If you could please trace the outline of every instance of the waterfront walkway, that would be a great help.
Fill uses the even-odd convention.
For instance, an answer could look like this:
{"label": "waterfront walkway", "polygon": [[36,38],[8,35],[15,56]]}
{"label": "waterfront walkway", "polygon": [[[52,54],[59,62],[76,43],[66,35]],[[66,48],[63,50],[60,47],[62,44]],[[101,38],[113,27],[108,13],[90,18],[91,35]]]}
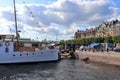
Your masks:
{"label": "waterfront walkway", "polygon": [[107,52],[103,51],[105,52],[94,52],[90,51],[92,52],[84,51],[78,51],[77,49],[76,53],[78,54],[79,58],[79,59],[83,59],[87,57],[91,58],[90,59],[90,62],[100,62],[101,63],[113,65],[120,66],[120,53],[116,52],[111,52],[113,51]]}

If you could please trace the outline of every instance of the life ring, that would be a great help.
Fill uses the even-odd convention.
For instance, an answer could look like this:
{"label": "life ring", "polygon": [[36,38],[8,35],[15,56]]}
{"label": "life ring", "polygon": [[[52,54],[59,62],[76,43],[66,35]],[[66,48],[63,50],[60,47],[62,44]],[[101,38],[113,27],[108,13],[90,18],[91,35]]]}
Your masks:
{"label": "life ring", "polygon": [[8,46],[11,44],[8,42],[6,42],[5,45]]}

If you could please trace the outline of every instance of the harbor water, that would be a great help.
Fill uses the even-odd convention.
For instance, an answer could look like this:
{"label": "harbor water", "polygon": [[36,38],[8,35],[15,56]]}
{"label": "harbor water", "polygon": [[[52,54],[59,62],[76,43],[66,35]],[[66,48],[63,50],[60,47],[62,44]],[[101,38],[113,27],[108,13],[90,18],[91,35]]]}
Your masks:
{"label": "harbor water", "polygon": [[64,59],[62,60],[61,60],[57,62],[51,62],[35,63],[19,64],[14,64],[0,65],[0,80],[120,80],[120,67],[116,66],[106,65],[95,63],[88,63],[90,64],[80,61],[82,60],[76,60]]}

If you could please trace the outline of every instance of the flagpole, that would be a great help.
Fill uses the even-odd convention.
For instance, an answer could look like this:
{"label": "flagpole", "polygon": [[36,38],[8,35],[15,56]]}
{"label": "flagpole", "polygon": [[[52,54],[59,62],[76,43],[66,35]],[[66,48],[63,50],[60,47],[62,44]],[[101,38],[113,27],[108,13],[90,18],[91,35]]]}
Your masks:
{"label": "flagpole", "polygon": [[18,44],[19,46],[18,35],[18,30],[17,23],[16,10],[15,0],[13,0],[14,6],[14,12],[15,24],[16,32],[17,44],[16,42],[17,51],[19,51],[19,47]]}

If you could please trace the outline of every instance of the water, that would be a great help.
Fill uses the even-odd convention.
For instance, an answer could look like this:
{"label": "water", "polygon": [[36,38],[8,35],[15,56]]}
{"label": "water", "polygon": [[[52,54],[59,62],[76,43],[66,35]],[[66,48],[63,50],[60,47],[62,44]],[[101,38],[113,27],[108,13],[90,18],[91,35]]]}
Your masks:
{"label": "water", "polygon": [[58,62],[51,62],[39,63],[23,64],[16,64],[4,65],[0,65],[0,80],[120,80],[120,68],[116,66],[117,67],[113,66],[100,64],[95,63],[91,63],[87,64],[79,60],[73,60],[65,59],[63,60],[62,60]]}

